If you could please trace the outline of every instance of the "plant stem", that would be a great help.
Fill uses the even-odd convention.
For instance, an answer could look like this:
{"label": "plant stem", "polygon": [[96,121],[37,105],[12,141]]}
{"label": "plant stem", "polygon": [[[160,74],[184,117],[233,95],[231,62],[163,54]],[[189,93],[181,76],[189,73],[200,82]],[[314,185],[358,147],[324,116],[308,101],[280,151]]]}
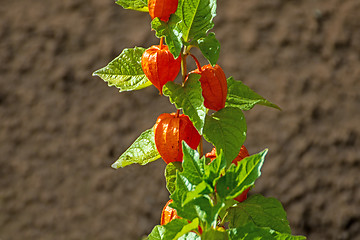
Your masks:
{"label": "plant stem", "polygon": [[187,73],[187,67],[186,58],[188,54],[187,51],[186,47],[184,47],[183,53],[181,55],[181,67],[182,81],[184,85]]}
{"label": "plant stem", "polygon": [[197,148],[197,150],[199,153],[200,159],[203,155],[203,142],[202,135],[200,141],[200,142]]}
{"label": "plant stem", "polygon": [[160,51],[162,49],[163,45],[163,37],[161,37],[160,40]]}
{"label": "plant stem", "polygon": [[197,58],[192,54],[189,55],[195,60],[195,61],[198,68],[199,72],[202,72],[201,66]]}

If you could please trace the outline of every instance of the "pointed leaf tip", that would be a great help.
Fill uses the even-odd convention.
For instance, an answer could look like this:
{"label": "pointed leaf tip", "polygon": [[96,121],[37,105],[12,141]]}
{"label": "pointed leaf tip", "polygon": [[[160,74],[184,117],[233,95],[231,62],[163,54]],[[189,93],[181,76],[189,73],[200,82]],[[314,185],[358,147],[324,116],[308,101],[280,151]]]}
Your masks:
{"label": "pointed leaf tip", "polygon": [[128,91],[139,90],[147,87],[152,85],[145,75],[142,68],[141,63],[141,59],[143,52],[144,54],[145,49],[140,47],[136,47],[134,48],[124,49],[120,55],[113,60],[106,66],[94,72],[92,76],[97,76],[101,78],[108,83],[108,86],[114,86],[120,89],[120,92],[124,91]]}

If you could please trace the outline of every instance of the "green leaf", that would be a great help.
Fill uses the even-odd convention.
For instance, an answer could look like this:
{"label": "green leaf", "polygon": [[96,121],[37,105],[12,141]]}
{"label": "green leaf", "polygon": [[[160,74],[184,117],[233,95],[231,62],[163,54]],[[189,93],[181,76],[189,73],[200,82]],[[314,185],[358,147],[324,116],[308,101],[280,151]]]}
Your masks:
{"label": "green leaf", "polygon": [[204,195],[202,196],[194,199],[188,203],[181,207],[177,206],[174,205],[174,202],[170,204],[170,206],[176,209],[178,215],[186,219],[191,220],[197,217],[208,227],[215,227],[216,225],[220,210],[224,207],[224,203],[217,203],[215,206],[212,201],[208,195]]}
{"label": "green leaf", "polygon": [[196,150],[191,149],[184,141],[183,146],[183,152],[184,156],[183,161],[183,172],[177,172],[176,179],[176,190],[170,197],[174,200],[169,206],[177,210],[178,217],[179,216],[190,221],[196,218],[199,218],[201,222],[209,226],[216,226],[218,214],[225,204],[221,203],[215,204],[209,195],[214,195],[214,189],[206,183],[203,179],[205,175],[205,158],[199,159],[199,155]]}
{"label": "green leaf", "polygon": [[[196,185],[192,184],[189,180],[180,173],[176,171],[176,181],[175,186],[176,184],[176,190],[171,195],[171,199],[173,199],[172,207],[176,209],[177,210],[182,208],[183,207],[183,203],[185,199],[187,194],[192,191],[196,189]],[[181,217],[188,218],[186,219],[192,220],[192,218],[187,216],[183,216],[178,211],[178,215]],[[195,217],[195,215],[192,216]]]}
{"label": "green leaf", "polygon": [[122,53],[112,61],[105,67],[98,70],[93,73],[93,76],[98,76],[108,83],[108,86],[114,86],[120,89],[120,92],[127,91],[137,90],[142,89],[153,84],[148,80],[143,71],[141,65],[141,59],[143,52],[144,54],[145,49],[140,47],[136,47],[132,49],[124,49]]}
{"label": "green leaf", "polygon": [[158,18],[154,18],[151,23],[151,27],[156,31],[156,36],[160,38],[164,36],[165,37],[165,41],[169,49],[169,50],[173,55],[175,59],[179,57],[183,44],[181,38],[182,38],[182,34],[178,26],[178,23],[180,20],[176,15],[172,14],[168,22],[164,22],[162,21]]}
{"label": "green leaf", "polygon": [[125,9],[129,9],[139,11],[146,12],[150,11],[148,9],[148,1],[146,0],[117,0],[116,3],[117,4],[121,6]]}
{"label": "green leaf", "polygon": [[190,202],[197,198],[199,198],[206,194],[210,194],[214,192],[214,189],[208,184],[204,181],[203,181],[195,187],[195,190],[188,192],[183,202],[183,205],[185,205]]}
{"label": "green leaf", "polygon": [[148,240],[164,240],[165,227],[160,225],[156,225],[158,226],[155,226],[150,234],[149,233]]}
{"label": "green leaf", "polygon": [[306,240],[306,237],[302,236],[294,236],[290,234],[274,232],[271,234],[273,235],[275,240]]}
{"label": "green leaf", "polygon": [[250,222],[254,223],[257,227],[268,227],[278,232],[291,234],[291,230],[287,218],[286,213],[281,204],[277,199],[273,198],[266,198],[260,195],[253,195],[245,201],[241,203],[237,204],[237,206],[229,208],[228,213],[226,220],[230,222],[230,227],[242,226]]}
{"label": "green leaf", "polygon": [[184,114],[188,116],[193,123],[196,129],[202,134],[205,121],[206,109],[203,103],[204,99],[202,95],[201,83],[199,82],[200,76],[199,74],[190,74],[187,80],[183,86],[182,86],[171,81],[166,84],[163,89],[163,93],[170,98],[171,103],[175,104],[178,109],[183,109]]}
{"label": "green leaf", "polygon": [[139,136],[135,141],[119,158],[115,163],[110,166],[116,169],[130,165],[136,163],[141,165],[145,165],[158,159],[161,157],[158,152],[156,148],[154,137],[154,133],[153,129],[148,129]]}
{"label": "green leaf", "polygon": [[226,231],[224,230],[216,230],[212,228],[210,228],[210,229],[202,234],[203,239],[210,240],[228,240],[228,235]]}
{"label": "green leaf", "polygon": [[203,159],[199,159],[199,153],[191,148],[183,141],[182,143],[183,155],[183,171],[181,174],[187,178],[189,182],[193,183],[191,184],[197,185],[201,183],[203,179],[204,173],[204,164]]}
{"label": "green leaf", "polygon": [[238,165],[232,164],[228,170],[226,171],[225,175],[220,178],[217,182],[217,192],[221,198],[226,199],[231,199],[236,197],[240,194],[246,189],[253,185],[255,181],[261,174],[261,168],[263,164],[267,153],[267,149],[266,149],[260,153],[252,155],[252,156],[244,158],[242,161],[238,162]]}
{"label": "green leaf", "polygon": [[235,228],[231,228],[227,230],[227,231],[229,235],[229,240],[283,240],[305,240],[306,238],[307,237],[299,236],[293,236],[290,234],[277,232],[272,229],[268,228],[260,227],[257,226],[251,222],[250,222],[246,224],[246,225]]}
{"label": "green leaf", "polygon": [[195,233],[194,232],[191,232],[187,233],[179,238],[178,240],[201,240],[201,237]]}
{"label": "green leaf", "polygon": [[197,229],[199,225],[199,219],[195,218],[192,222],[188,223],[188,221],[184,219],[175,219],[168,223],[169,224],[164,225],[165,228],[164,239],[174,239],[174,240],[179,238],[185,234],[193,230],[197,230]]}
{"label": "green leaf", "polygon": [[227,79],[228,91],[226,102],[226,106],[240,108],[238,109],[245,110],[249,110],[251,109],[257,104],[275,108],[281,110],[278,106],[274,104],[263,98],[263,97],[256,93],[247,86],[242,83],[241,81],[237,81],[232,78],[234,77],[231,77]]}
{"label": "green leaf", "polygon": [[228,215],[228,209],[231,207],[235,206],[239,202],[233,199],[228,199],[230,200],[226,200],[224,201],[225,205],[224,208],[222,208],[219,214],[220,218],[223,219]]}
{"label": "green leaf", "polygon": [[236,108],[226,107],[216,112],[210,116],[206,116],[204,128],[204,138],[215,146],[217,151],[218,156],[222,150],[223,152],[223,156],[227,161],[228,165],[230,165],[232,161],[238,154],[246,138],[246,122],[242,111]]}
{"label": "green leaf", "polygon": [[217,156],[210,164],[205,167],[205,181],[209,183],[213,188],[216,184],[216,182],[225,172],[224,173],[227,164],[226,160],[223,156],[223,150],[221,149],[219,154]]}
{"label": "green leaf", "polygon": [[216,0],[180,0],[177,12],[175,13],[181,20],[179,26],[183,34],[183,38],[186,43],[188,40],[192,39],[196,40],[204,36],[214,26],[213,19],[216,15]]}
{"label": "green leaf", "polygon": [[165,170],[166,186],[166,187],[171,195],[175,190],[176,188],[175,184],[176,180],[176,173],[177,169],[175,165],[171,162],[166,166]]}
{"label": "green leaf", "polygon": [[218,40],[216,38],[214,33],[210,33],[204,38],[202,38],[197,41],[200,49],[205,58],[207,59],[212,66],[216,65],[217,61],[219,57],[220,51],[220,44]]}
{"label": "green leaf", "polygon": [[[166,238],[165,235],[166,228],[167,227],[158,225],[156,226],[155,226],[150,235],[145,239],[152,240],[173,240],[173,238]],[[177,239],[180,240],[201,240],[201,237],[196,234],[197,233],[192,232],[188,232],[186,233]],[[167,230],[173,232],[171,233],[173,234],[167,233],[170,235],[176,234],[172,231],[176,231],[176,227],[172,226],[169,227],[171,228]],[[181,220],[182,223],[179,224],[185,223],[183,222],[185,221]],[[191,224],[195,225],[197,223],[195,221],[195,224],[193,223]],[[187,222],[186,223],[189,225]]]}
{"label": "green leaf", "polygon": [[270,229],[266,229],[260,228],[251,223],[235,228],[231,228],[226,231],[229,233],[229,240],[275,240],[275,239],[272,234]]}

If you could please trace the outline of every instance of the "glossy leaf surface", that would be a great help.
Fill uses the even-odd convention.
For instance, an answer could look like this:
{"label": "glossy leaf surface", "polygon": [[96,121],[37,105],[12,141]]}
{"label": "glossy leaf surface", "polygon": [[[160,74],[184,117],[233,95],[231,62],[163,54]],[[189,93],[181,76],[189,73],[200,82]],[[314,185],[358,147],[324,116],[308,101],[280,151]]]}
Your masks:
{"label": "glossy leaf surface", "polygon": [[121,6],[125,9],[135,10],[137,11],[148,12],[148,1],[146,0],[117,0],[116,3]]}
{"label": "glossy leaf surface", "polygon": [[197,41],[200,49],[205,58],[207,59],[212,66],[215,66],[219,57],[220,51],[220,44],[218,40],[216,38],[214,33],[209,33],[206,37],[202,38],[201,38]]}
{"label": "glossy leaf surface", "polygon": [[230,227],[235,227],[242,226],[250,222],[254,223],[257,227],[268,227],[278,232],[283,233],[292,233],[287,218],[286,213],[281,204],[277,199],[273,198],[266,198],[260,195],[254,195],[250,197],[250,198],[234,207],[230,208],[228,211],[228,215],[226,219],[230,222]]}
{"label": "glossy leaf surface", "polygon": [[242,110],[249,110],[253,108],[256,104],[258,104],[274,108],[281,110],[278,106],[270,102],[258,94],[256,93],[247,86],[240,81],[237,81],[232,78],[234,77],[231,77],[227,79],[228,89],[228,93],[226,101],[226,106],[232,107],[236,107]]}
{"label": "glossy leaf surface", "polygon": [[183,86],[176,84],[172,82],[168,82],[163,89],[164,95],[169,97],[171,102],[179,109],[182,109],[184,113],[188,116],[193,123],[196,129],[202,134],[204,124],[205,124],[206,109],[203,103],[204,101],[202,94],[201,85],[199,81],[200,75],[196,74],[190,74],[187,80]]}
{"label": "glossy leaf surface", "polygon": [[237,166],[233,163],[230,167],[222,177],[218,180],[217,185],[217,191],[220,197],[224,199],[232,199],[236,197],[240,194],[246,189],[253,185],[256,179],[260,177],[261,173],[261,168],[263,164],[267,153],[267,149],[259,153],[246,158],[239,162]]}
{"label": "glossy leaf surface", "polygon": [[93,73],[93,76],[98,76],[108,83],[109,86],[114,86],[120,89],[119,92],[127,91],[138,90],[152,85],[145,75],[142,69],[141,64],[141,59],[143,52],[144,54],[145,49],[140,47],[136,47],[132,49],[124,49],[122,53],[105,67],[98,70]]}
{"label": "glossy leaf surface", "polygon": [[233,159],[237,156],[246,138],[246,122],[242,111],[236,108],[228,108],[226,107],[215,113],[210,116],[206,116],[205,124],[204,129],[204,136],[206,140],[213,144],[216,148],[218,155],[222,149],[224,157],[227,161],[229,166]]}
{"label": "glossy leaf surface", "polygon": [[153,129],[149,129],[142,133],[135,141],[119,158],[116,162],[112,164],[112,167],[116,169],[130,165],[136,163],[136,164],[145,165],[156,160],[160,158],[160,155],[157,150],[155,145]]}
{"label": "glossy leaf surface", "polygon": [[162,21],[158,18],[154,18],[152,22],[151,21],[151,26],[156,32],[156,36],[160,38],[161,37],[165,37],[165,41],[168,47],[170,52],[173,54],[174,58],[176,58],[180,55],[183,44],[181,39],[182,37],[182,33],[178,27],[178,23],[179,19],[176,15],[172,15],[167,23]]}
{"label": "glossy leaf surface", "polygon": [[186,42],[191,39],[197,40],[202,37],[214,26],[213,19],[216,15],[216,0],[181,0],[176,14],[181,19],[180,28],[183,34],[183,38]]}

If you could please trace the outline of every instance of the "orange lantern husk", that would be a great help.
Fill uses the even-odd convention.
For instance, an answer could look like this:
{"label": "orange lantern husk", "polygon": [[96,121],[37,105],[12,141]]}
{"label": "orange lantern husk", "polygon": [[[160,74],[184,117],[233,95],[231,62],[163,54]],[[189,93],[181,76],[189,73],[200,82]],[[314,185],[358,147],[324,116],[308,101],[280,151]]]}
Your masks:
{"label": "orange lantern husk", "polygon": [[200,142],[201,136],[193,125],[188,116],[183,114],[173,113],[162,113],[158,118],[154,126],[155,142],[156,147],[159,153],[163,159],[167,164],[174,161],[182,162],[183,158],[182,145],[182,140],[184,140],[192,149],[196,149]]}
{"label": "orange lantern husk", "polygon": [[[163,225],[165,225],[175,219],[180,219],[182,218],[177,215],[177,211],[169,206],[169,204],[173,202],[173,201],[171,198],[166,204],[163,209],[162,211],[160,224]],[[198,231],[201,235],[203,231],[201,227],[199,225],[198,230]]]}
{"label": "orange lantern husk", "polygon": [[225,105],[227,94],[227,82],[225,74],[220,66],[216,64],[213,68],[210,64],[209,64],[195,70],[190,73],[196,73],[201,75],[200,81],[202,89],[202,94],[204,98],[204,107],[217,111],[225,107]]}
{"label": "orange lantern husk", "polygon": [[168,46],[160,44],[161,45],[155,45],[151,47],[144,52],[142,56],[141,63],[143,71],[146,76],[155,87],[159,90],[162,96],[162,89],[165,84],[170,81],[174,81],[178,74],[180,70],[181,66],[181,58],[179,57],[175,59],[168,49]]}
{"label": "orange lantern husk", "polygon": [[171,198],[166,204],[163,209],[162,212],[161,216],[161,220],[160,224],[163,225],[165,225],[171,221],[178,218],[179,220],[180,218],[177,214],[176,210],[170,207],[169,206],[170,202],[171,204],[173,200]]}
{"label": "orange lantern husk", "polygon": [[148,3],[148,5],[149,13],[152,19],[156,18],[157,17],[161,20],[165,22],[167,22],[169,19],[171,14],[175,13],[177,9],[178,5],[178,0],[149,0]]}

